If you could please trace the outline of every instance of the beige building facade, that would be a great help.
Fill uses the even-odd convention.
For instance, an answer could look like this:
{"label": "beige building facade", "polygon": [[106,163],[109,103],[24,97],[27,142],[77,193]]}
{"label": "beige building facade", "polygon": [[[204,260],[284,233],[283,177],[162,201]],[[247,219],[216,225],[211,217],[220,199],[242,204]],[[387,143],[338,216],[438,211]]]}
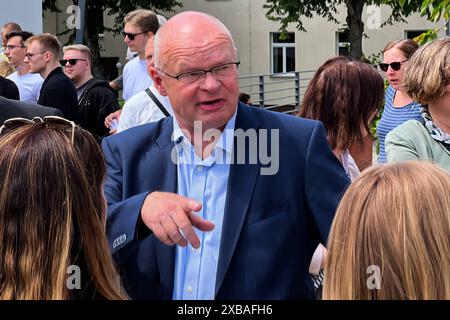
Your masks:
{"label": "beige building facade", "polygon": [[[274,45],[277,46],[277,36],[279,24],[268,20],[265,16],[266,10],[262,8],[266,0],[182,0],[183,7],[177,8],[176,12],[191,10],[202,11],[214,15],[224,22],[231,31],[242,62],[240,68],[241,74],[246,75],[268,74],[273,72]],[[312,19],[304,19],[304,25],[307,32],[296,31],[295,25],[291,25],[288,31],[293,33],[293,50],[295,54],[295,71],[314,70],[327,59],[337,54],[339,43],[339,31],[342,26],[327,21],[319,16]],[[392,40],[405,38],[407,34],[416,31],[442,27],[446,22],[432,23],[416,15],[409,17],[407,23],[396,23],[392,26],[386,26],[382,28],[377,24],[377,14],[381,23],[389,16],[391,10],[387,7],[382,7],[377,13],[370,7],[365,10],[364,16],[365,30],[368,38],[363,40],[363,50],[366,56],[380,52],[386,43]],[[60,0],[59,5],[62,12],[58,14],[49,12],[44,13],[43,32],[58,33],[64,31],[66,22],[70,15],[66,10],[73,2],[69,0]],[[121,36],[107,33],[102,36],[101,43],[104,49],[103,56],[112,57],[116,56],[124,63],[126,47]],[[337,20],[345,22],[346,10],[343,6]],[[112,26],[114,22],[113,18],[105,15],[104,20],[107,25]],[[162,13],[169,18],[175,13]],[[441,30],[440,35],[445,36],[445,31]],[[68,37],[61,37],[63,43]]]}
{"label": "beige building facade", "polygon": [[[327,59],[348,50],[345,34],[341,30],[346,17],[346,7],[342,7],[336,19],[343,22],[339,26],[320,17],[305,19],[303,23],[307,32],[299,32],[294,24],[290,25],[288,29],[288,39],[282,40],[279,36],[279,24],[269,20],[265,16],[267,10],[262,8],[266,0],[182,0],[183,6],[174,12],[162,14],[169,18],[177,12],[189,10],[203,11],[219,18],[231,31],[241,60],[240,71],[240,76],[255,75],[267,75],[266,82],[279,81],[280,76],[273,73],[292,71],[301,71],[300,77],[305,80],[311,79],[313,72],[303,72],[315,70]],[[369,38],[363,38],[363,51],[366,57],[370,57],[380,52],[389,41],[411,37],[427,29],[442,28],[446,22],[432,23],[416,14],[408,18],[408,23],[397,23],[383,27],[379,26],[390,16],[390,7],[366,7],[363,17],[365,32]],[[117,57],[123,66],[125,62],[126,47],[121,36],[107,33],[102,36],[101,44],[104,50],[102,54],[105,57]],[[63,10],[73,3],[69,0],[62,0],[58,3],[62,11],[60,14],[45,12],[44,25],[44,32],[57,33],[65,30],[65,25],[70,14]],[[258,87],[249,87],[247,91],[252,92],[252,100],[257,100]],[[105,14],[104,19],[106,25],[112,26],[115,20]],[[243,86],[250,84],[257,78],[251,80],[245,79],[240,80]],[[443,28],[439,33],[440,36],[446,36]],[[286,75],[281,78],[289,79],[293,75]],[[302,89],[302,93],[307,85],[304,81]],[[62,43],[66,41],[65,37],[61,37]]]}

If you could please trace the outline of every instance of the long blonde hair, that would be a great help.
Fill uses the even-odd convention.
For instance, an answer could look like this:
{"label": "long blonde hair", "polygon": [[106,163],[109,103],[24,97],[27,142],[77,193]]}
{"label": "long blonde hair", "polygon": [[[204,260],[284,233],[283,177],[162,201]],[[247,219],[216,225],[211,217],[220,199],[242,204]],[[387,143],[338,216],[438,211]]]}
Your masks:
{"label": "long blonde hair", "polygon": [[413,161],[374,167],[367,170],[350,185],[338,208],[328,241],[329,259],[326,265],[323,294],[323,299],[450,299],[450,175],[443,170],[429,163]]}
{"label": "long blonde hair", "polygon": [[[78,127],[75,128],[75,137],[73,145],[70,137],[72,128],[58,124],[37,123],[24,125],[0,136],[0,299],[125,299],[126,295],[123,290],[111,256],[105,234],[105,200],[102,193],[102,185],[106,170],[101,151],[95,139],[86,131]],[[79,290],[69,288],[68,283],[72,265],[79,266],[82,286]]]}

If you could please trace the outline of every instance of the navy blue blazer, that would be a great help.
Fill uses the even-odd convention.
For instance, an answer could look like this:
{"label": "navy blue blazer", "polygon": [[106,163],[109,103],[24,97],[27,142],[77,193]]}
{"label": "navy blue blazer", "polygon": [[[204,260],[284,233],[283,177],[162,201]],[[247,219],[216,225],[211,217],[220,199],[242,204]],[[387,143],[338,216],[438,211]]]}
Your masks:
{"label": "navy blue blazer", "polygon": [[[279,129],[279,169],[276,175],[260,175],[261,163],[232,164],[230,169],[216,281],[216,299],[303,299],[312,297],[312,288],[308,268],[313,253],[319,242],[326,243],[328,234],[337,205],[349,181],[340,163],[330,150],[322,123],[246,106],[240,103],[238,107],[235,129]],[[175,247],[162,244],[144,225],[140,217],[140,210],[147,195],[153,191],[177,192],[177,166],[171,161],[173,121],[171,117],[155,123],[145,124],[104,139],[102,145],[107,162],[108,176],[105,185],[105,193],[108,204],[107,232],[115,259],[119,265],[125,287],[130,296],[135,299],[172,299],[174,275]]]}

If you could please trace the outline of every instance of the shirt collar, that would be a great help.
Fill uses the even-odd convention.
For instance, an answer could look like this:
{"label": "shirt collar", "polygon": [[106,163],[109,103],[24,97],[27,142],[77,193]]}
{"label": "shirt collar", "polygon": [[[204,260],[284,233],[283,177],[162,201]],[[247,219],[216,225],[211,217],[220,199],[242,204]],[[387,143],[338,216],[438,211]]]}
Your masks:
{"label": "shirt collar", "polygon": [[443,144],[446,148],[450,150],[450,134],[449,134],[445,132],[441,129],[439,127],[433,120],[427,106],[422,106],[421,109],[421,113],[423,121],[424,124],[427,129],[432,137],[434,139],[439,142],[443,143]]}
{"label": "shirt collar", "polygon": [[[227,123],[214,149],[219,148],[227,152],[231,156],[233,147],[234,139],[234,135],[235,125],[237,113],[237,107],[236,111]],[[176,146],[181,143],[183,143],[187,145],[192,146],[192,145],[183,132],[179,125],[175,115],[173,117],[173,129],[172,138],[171,138],[174,142]]]}

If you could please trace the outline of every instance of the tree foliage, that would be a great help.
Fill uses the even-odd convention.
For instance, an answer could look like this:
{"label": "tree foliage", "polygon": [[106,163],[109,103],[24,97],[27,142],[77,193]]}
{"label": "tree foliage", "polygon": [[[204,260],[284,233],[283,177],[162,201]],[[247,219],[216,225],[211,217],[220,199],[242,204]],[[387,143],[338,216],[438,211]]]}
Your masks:
{"label": "tree foliage", "polygon": [[[267,0],[263,7],[267,10],[266,17],[271,20],[280,23],[280,31],[286,32],[289,23],[295,23],[298,30],[302,31],[306,31],[303,25],[302,18],[311,18],[315,16],[323,17],[332,22],[340,23],[336,17],[339,7],[343,5],[346,7],[347,11],[346,25],[349,31],[350,49],[350,54],[352,58],[359,59],[363,58],[362,45],[362,39],[364,32],[364,23],[362,20],[362,15],[364,7],[370,5],[380,6],[385,5],[389,6],[392,10],[391,15],[379,26],[381,27],[387,24],[391,24],[397,21],[406,22],[405,18],[411,14],[423,10],[427,14],[430,9],[422,9],[423,2],[434,2],[430,0],[331,0]],[[444,0],[448,3],[450,0]]]}
{"label": "tree foliage", "polygon": [[[139,8],[151,9],[156,12],[165,11],[173,11],[174,8],[182,4],[177,0],[86,0],[85,21],[83,33],[83,42],[91,49],[94,71],[96,75],[102,75],[102,71],[99,64],[100,58],[100,53],[102,49],[99,42],[99,34],[106,32],[111,32],[118,34],[123,28],[123,18],[129,12]],[[62,12],[61,8],[57,7],[60,1],[56,0],[43,0],[43,10],[49,10],[55,12]],[[114,26],[105,26],[102,22],[105,11],[108,16],[115,16],[115,22]],[[68,29],[60,34],[70,33],[69,43],[73,43],[75,39],[75,30]],[[74,5],[78,5],[78,0],[72,0]]]}
{"label": "tree foliage", "polygon": [[[421,45],[429,42],[437,38],[440,31],[445,28],[449,28],[450,10],[450,0],[422,0],[420,6],[420,16],[426,16],[429,21],[438,22],[442,18],[447,21],[447,25],[442,27],[428,30],[417,37],[413,39]],[[407,5],[412,1],[408,0],[399,0],[401,6]],[[449,34],[448,31],[447,29],[447,34]]]}
{"label": "tree foliage", "polygon": [[[427,16],[427,19],[431,21],[436,22],[443,18],[446,20],[450,20],[450,0],[423,0],[419,2],[420,7],[420,16]],[[418,1],[407,0],[399,0],[400,7],[407,6],[412,3],[416,3]]]}

